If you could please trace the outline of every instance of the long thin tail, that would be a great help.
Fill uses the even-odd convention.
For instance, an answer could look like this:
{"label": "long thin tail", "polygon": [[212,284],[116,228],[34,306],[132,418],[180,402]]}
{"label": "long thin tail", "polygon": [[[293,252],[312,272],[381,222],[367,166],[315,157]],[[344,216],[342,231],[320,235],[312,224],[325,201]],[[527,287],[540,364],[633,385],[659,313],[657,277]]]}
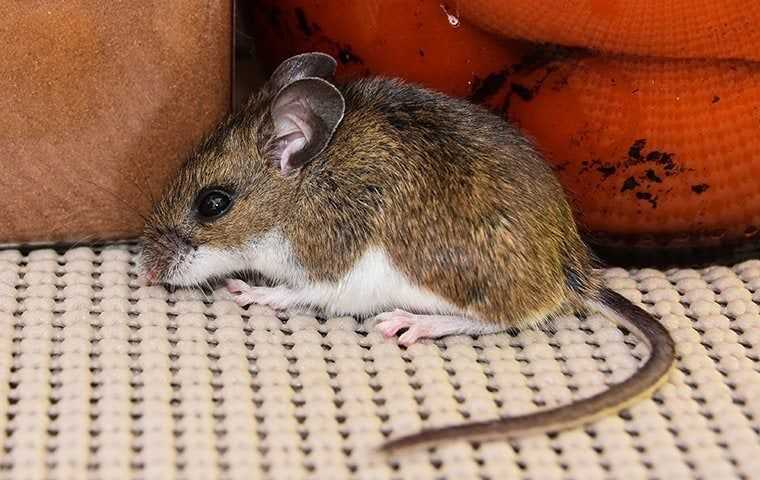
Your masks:
{"label": "long thin tail", "polygon": [[409,447],[416,447],[449,440],[467,439],[473,441],[485,441],[560,431],[583,425],[604,417],[615,414],[649,396],[666,381],[675,361],[675,345],[667,330],[651,315],[616,292],[605,288],[600,291],[596,299],[587,302],[604,313],[611,313],[615,323],[627,329],[648,346],[650,355],[643,367],[622,383],[616,384],[599,394],[559,407],[525,415],[463,424],[428,430],[390,440],[381,446],[381,450],[387,452]]}

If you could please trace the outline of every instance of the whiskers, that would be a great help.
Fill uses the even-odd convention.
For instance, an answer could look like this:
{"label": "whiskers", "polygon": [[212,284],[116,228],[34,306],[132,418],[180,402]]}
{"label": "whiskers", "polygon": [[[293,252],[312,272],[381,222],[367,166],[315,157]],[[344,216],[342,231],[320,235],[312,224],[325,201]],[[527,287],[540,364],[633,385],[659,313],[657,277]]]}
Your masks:
{"label": "whiskers", "polygon": [[140,217],[144,223],[147,222],[147,217],[137,208],[132,204],[121,197],[114,192],[98,184],[87,179],[81,179],[85,182],[97,188],[119,202],[121,204],[129,209],[131,213],[133,213]]}

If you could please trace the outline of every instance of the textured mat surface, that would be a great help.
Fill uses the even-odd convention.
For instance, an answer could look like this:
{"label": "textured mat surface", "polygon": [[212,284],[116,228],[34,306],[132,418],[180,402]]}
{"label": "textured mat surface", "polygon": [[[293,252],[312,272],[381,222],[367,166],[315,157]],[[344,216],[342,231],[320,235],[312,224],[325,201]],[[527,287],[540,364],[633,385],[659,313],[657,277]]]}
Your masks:
{"label": "textured mat surface", "polygon": [[459,421],[519,414],[585,397],[629,376],[646,355],[646,350],[599,315],[561,318],[554,332],[530,331],[473,338],[453,337],[404,349],[350,318],[317,319],[306,316],[277,314],[264,307],[238,308],[221,290],[212,293],[141,286],[135,274],[135,246],[116,246],[103,249],[76,248],[60,254],[50,250],[0,252],[0,476],[6,479],[108,479],[393,478],[512,479],[760,478],[760,260],[702,270],[640,271],[608,270],[609,285],[658,314],[678,342],[679,368],[652,401],[644,401],[626,413],[564,434],[474,445],[462,441],[431,450],[409,451],[384,459],[373,450],[386,436]]}

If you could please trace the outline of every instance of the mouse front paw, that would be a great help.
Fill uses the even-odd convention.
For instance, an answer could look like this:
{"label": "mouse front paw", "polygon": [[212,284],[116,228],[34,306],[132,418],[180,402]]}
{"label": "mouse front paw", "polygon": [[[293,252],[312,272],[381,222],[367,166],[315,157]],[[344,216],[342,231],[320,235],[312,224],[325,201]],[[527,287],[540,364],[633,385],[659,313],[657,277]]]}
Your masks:
{"label": "mouse front paw", "polygon": [[227,290],[232,296],[235,302],[242,307],[253,304],[268,306],[276,310],[284,310],[290,307],[293,303],[292,299],[294,295],[292,291],[282,286],[272,287],[263,287],[251,286],[242,280],[234,279],[229,279],[226,283]]}

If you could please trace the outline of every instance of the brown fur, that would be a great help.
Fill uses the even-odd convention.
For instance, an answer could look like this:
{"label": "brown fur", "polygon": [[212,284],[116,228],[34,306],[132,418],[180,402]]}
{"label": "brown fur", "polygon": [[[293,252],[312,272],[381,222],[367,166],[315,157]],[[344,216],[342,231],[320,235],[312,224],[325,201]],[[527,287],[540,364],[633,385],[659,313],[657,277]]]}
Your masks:
{"label": "brown fur", "polygon": [[[477,318],[505,326],[518,326],[558,312],[561,308],[580,306],[580,298],[599,289],[591,267],[591,255],[580,239],[568,203],[553,173],[527,140],[497,116],[469,103],[393,80],[375,78],[362,80],[339,87],[346,101],[346,114],[327,149],[294,175],[283,176],[269,158],[272,130],[268,107],[276,91],[270,86],[254,97],[243,111],[231,117],[210,136],[179,172],[146,225],[146,263],[161,269],[172,255],[164,233],[169,230],[185,249],[202,244],[232,250],[278,225],[292,243],[297,258],[314,280],[339,280],[370,246],[382,247],[412,281],[431,290]],[[190,207],[197,192],[208,185],[225,185],[237,192],[233,209],[218,221],[207,226],[194,220]]]}

